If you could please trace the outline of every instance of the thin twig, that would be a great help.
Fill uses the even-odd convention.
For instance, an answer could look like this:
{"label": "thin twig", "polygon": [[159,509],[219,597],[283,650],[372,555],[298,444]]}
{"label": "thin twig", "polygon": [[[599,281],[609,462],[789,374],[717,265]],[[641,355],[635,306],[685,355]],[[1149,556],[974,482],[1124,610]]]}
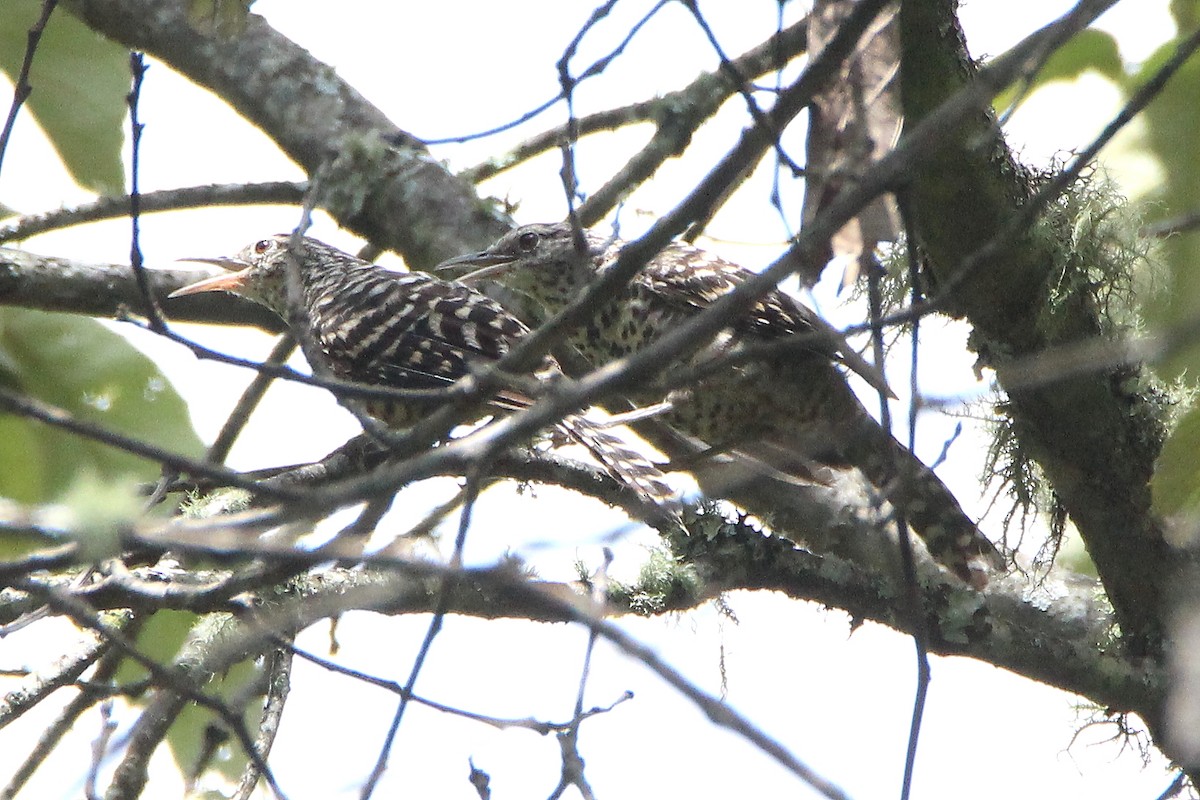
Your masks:
{"label": "thin twig", "polygon": [[[583,705],[598,633],[592,628],[589,633],[580,673],[571,725],[558,735],[562,765],[559,784],[551,795],[552,799],[560,797],[569,786],[575,786],[583,797],[588,798],[594,795],[584,773],[584,760],[578,752],[578,740],[581,723],[585,719]],[[599,572],[591,581],[590,590],[597,607],[602,607],[608,583],[608,572],[613,560],[612,550],[604,549],[604,562]]]}
{"label": "thin twig", "polygon": [[1187,787],[1189,783],[1189,779],[1187,775],[1184,771],[1180,770],[1172,781],[1164,791],[1158,796],[1157,800],[1170,800],[1180,795]]}
{"label": "thin twig", "polygon": [[[223,424],[217,436],[207,451],[206,460],[212,463],[223,463],[228,456],[230,450],[264,396],[276,376],[261,370],[243,392]],[[276,343],[264,363],[274,365],[284,365],[295,349],[296,345],[292,336],[284,335]]]}
{"label": "thin twig", "polygon": [[[738,87],[725,80],[714,80],[714,73],[705,73],[684,88],[654,101],[653,119],[656,129],[649,142],[598,189],[591,193],[577,210],[582,226],[592,226],[606,215],[634,187],[644,182],[668,159],[680,154],[702,122],[711,117]],[[772,66],[781,55],[794,56],[806,50],[808,24],[806,18],[784,30],[780,30],[767,41],[744,54],[732,63],[739,73],[757,75]],[[588,132],[589,118],[579,120],[580,134]]]}
{"label": "thin twig", "polygon": [[1166,238],[1176,234],[1193,231],[1200,226],[1200,210],[1193,210],[1183,214],[1165,219],[1152,222],[1145,224],[1139,232],[1140,236],[1160,238]]}
{"label": "thin twig", "polygon": [[[140,213],[147,213],[216,206],[270,204],[300,204],[308,182],[271,182],[240,184],[215,184],[154,191],[140,195]],[[102,196],[95,201],[71,208],[64,208],[21,217],[0,227],[0,243],[20,241],[36,235],[77,225],[122,217],[130,214],[131,199],[129,195]]]}
{"label": "thin twig", "polygon": [[[49,726],[43,731],[33,749],[0,792],[0,797],[7,798],[15,797],[36,771],[57,747],[63,738],[74,726],[79,717],[106,695],[105,690],[124,660],[123,654],[112,649],[108,641],[104,640],[105,652],[99,660],[88,684],[80,686],[81,692],[68,703]],[[128,612],[124,612],[113,619],[113,625],[128,634],[135,635],[136,626],[140,624],[138,617]]]}
{"label": "thin twig", "polygon": [[750,81],[742,72],[738,66],[724,51],[711,27],[701,12],[696,0],[683,0],[683,4],[691,13],[720,60],[720,68],[728,77],[744,100],[748,111],[755,124],[769,134],[779,161],[787,166],[795,176],[803,175],[803,169],[785,151],[780,140],[782,128],[776,127],[754,98]]}
{"label": "thin twig", "polygon": [[110,641],[114,648],[146,669],[157,686],[163,690],[196,703],[215,713],[234,734],[249,759],[254,762],[275,793],[283,797],[273,774],[259,756],[241,718],[220,699],[208,695],[196,688],[197,684],[187,676],[165,667],[139,650],[128,637],[103,620],[96,611],[80,600],[60,590],[31,581],[23,581],[19,586],[22,590],[39,595],[49,604],[81,626],[98,633]]}
{"label": "thin twig", "polygon": [[[424,140],[425,145],[432,145],[467,142],[490,136],[512,129],[532,119],[552,107],[565,97],[561,93],[541,104],[532,110],[523,114],[516,119],[477,133],[445,138]],[[666,5],[667,0],[659,0],[655,7],[636,23],[618,46],[585,69],[573,83],[579,83],[601,73],[613,59],[620,55],[638,30],[662,7]],[[574,53],[586,32],[608,13],[615,4],[615,0],[609,0],[606,4],[595,10],[568,46],[565,57]]]}
{"label": "thin twig", "polygon": [[360,794],[361,800],[369,800],[387,766],[390,753],[416,683],[434,641],[442,629],[445,615],[449,612],[451,597],[457,587],[465,541],[473,511],[488,464],[481,459],[467,475],[459,526],[450,563],[451,569],[441,585],[435,609],[424,638],[419,648],[403,690],[398,706],[372,771]]}
{"label": "thin twig", "polygon": [[[409,701],[433,710],[481,723],[500,730],[513,728],[529,730],[542,735],[567,729],[577,721],[573,718],[560,722],[538,720],[531,718],[504,718],[485,715],[437,702],[411,692]],[[276,645],[289,650],[297,656],[335,674],[339,674],[401,696],[405,694],[405,688],[398,682],[381,678],[337,663],[297,647],[293,644],[277,638]],[[595,708],[582,712],[581,716],[585,718],[610,711],[618,705],[632,699],[632,694],[627,692],[609,705]]]}
{"label": "thin twig", "polygon": [[0,407],[12,413],[42,422],[146,459],[178,471],[201,476],[218,484],[241,488],[276,499],[303,503],[304,495],[279,487],[264,487],[237,472],[212,463],[195,460],[121,433],[75,417],[65,410],[0,386]]}
{"label": "thin twig", "polygon": [[[259,732],[255,742],[255,748],[262,762],[266,762],[279,730],[283,712],[291,685],[293,651],[286,647],[278,647],[269,654],[265,677],[267,692],[262,718],[258,726]],[[255,761],[250,759],[245,768],[232,800],[249,800],[262,776]]]}
{"label": "thin twig", "polygon": [[[659,163],[676,154],[688,132],[696,129],[701,121],[708,118],[737,88],[725,80],[714,80],[716,73],[707,72],[700,75],[685,87],[655,98],[579,117],[574,124],[580,137],[603,131],[610,131],[629,124],[654,122],[658,130],[641,152],[643,161],[650,160],[645,154],[654,153]],[[804,18],[786,29],[781,28],[767,41],[746,52],[733,61],[739,72],[757,76],[806,50],[808,20]],[[567,138],[568,128],[564,125],[535,134],[504,155],[494,157],[457,173],[460,178],[472,183],[479,183],[559,146]],[[588,195],[592,203],[602,189]],[[690,124],[682,125],[682,118],[687,118]],[[647,176],[654,170],[643,168]],[[622,172],[630,171],[629,165]]]}
{"label": "thin twig", "polygon": [[130,262],[151,330],[159,334],[167,329],[167,325],[150,285],[143,259],[140,244],[140,150],[144,124],[139,121],[139,105],[142,85],[147,68],[143,54],[135,51],[130,53],[130,67],[133,78],[127,101],[130,112],[131,138],[131,173],[129,202],[131,229],[130,252]]}
{"label": "thin twig", "polygon": [[[457,173],[458,178],[473,184],[481,183],[553,149],[558,148],[567,136],[569,126],[563,125],[539,132],[504,154],[491,157]],[[663,97],[634,103],[624,107],[604,110],[578,118],[574,123],[579,136],[616,129],[626,125],[654,121],[664,108],[671,94]]]}
{"label": "thin twig", "polygon": [[[601,637],[651,670],[705,713],[714,724],[728,729],[748,740],[764,753],[830,800],[843,800],[847,797],[842,790],[821,776],[793,755],[781,744],[766,734],[729,705],[701,690],[661,659],[654,649],[639,642],[618,627],[589,612],[557,598],[545,597],[539,594],[541,598],[553,604],[573,620],[588,627]],[[536,593],[536,589],[521,582],[507,580],[508,588],[517,593]]]}
{"label": "thin twig", "polygon": [[[902,511],[898,509],[893,513],[897,524],[905,592],[905,606],[909,615],[916,662],[916,680],[901,792],[901,800],[910,798],[920,733],[931,679],[931,672],[928,655],[928,636],[921,608],[921,598],[911,537]],[[919,357],[919,320],[915,320],[910,333],[911,341],[909,378],[910,398],[907,423],[907,442],[909,449],[915,452],[919,389],[918,361]],[[871,320],[876,323],[873,338],[876,343],[876,358],[881,360],[883,329],[878,323],[882,315],[882,304],[878,286],[880,268],[874,263],[870,275],[872,291]],[[909,248],[907,265],[913,303],[920,300],[919,262],[914,248]],[[906,236],[910,242],[915,240],[909,220],[905,215]],[[886,425],[890,430],[890,420]]]}
{"label": "thin twig", "polygon": [[862,35],[888,4],[888,0],[863,0],[852,9],[828,43],[812,58],[797,79],[779,95],[767,115],[769,128],[756,124],[747,130],[734,147],[699,183],[676,209],[690,208],[689,226],[683,238],[694,242],[717,211],[753,170],[776,139],[772,131],[783,130],[791,120],[808,106],[821,88],[826,85],[853,51]]}
{"label": "thin twig", "polygon": [[98,791],[98,783],[100,768],[108,751],[110,742],[117,726],[112,717],[113,702],[110,698],[102,701],[100,705],[100,730],[92,744],[92,758],[86,775],[84,793],[88,800],[100,800],[100,795]]}
{"label": "thin twig", "polygon": [[4,127],[0,134],[0,167],[2,167],[8,144],[20,109],[33,91],[29,78],[34,57],[48,21],[57,4],[57,0],[43,0],[40,16],[27,33],[27,42],[22,65],[15,82],[13,98]]}
{"label": "thin twig", "polygon": [[[325,389],[342,398],[387,399],[411,403],[427,403],[432,407],[442,406],[456,394],[467,394],[466,388],[450,385],[442,389],[411,389],[393,388],[344,380],[326,375],[322,376],[300,373],[283,364],[272,363],[269,358],[262,362],[230,355],[204,346],[169,329],[161,334],[166,338],[188,348],[199,358],[251,370],[275,378]],[[125,320],[133,324],[139,324],[132,320]]]}

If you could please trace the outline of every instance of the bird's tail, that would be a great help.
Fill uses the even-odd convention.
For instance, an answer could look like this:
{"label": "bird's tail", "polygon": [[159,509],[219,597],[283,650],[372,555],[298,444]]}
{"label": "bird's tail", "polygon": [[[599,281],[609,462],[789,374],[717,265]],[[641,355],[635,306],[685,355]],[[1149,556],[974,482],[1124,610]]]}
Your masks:
{"label": "bird's tail", "polygon": [[909,526],[921,537],[932,557],[955,573],[959,578],[980,589],[987,585],[989,571],[1003,567],[1003,558],[995,546],[983,535],[952,494],[931,469],[887,432],[877,426],[862,427],[849,459],[906,519]]}
{"label": "bird's tail", "polygon": [[681,508],[678,496],[666,481],[663,472],[643,454],[634,449],[604,427],[578,415],[571,415],[562,420],[560,427],[572,439],[586,448],[617,481],[630,488],[673,520],[678,522]]}

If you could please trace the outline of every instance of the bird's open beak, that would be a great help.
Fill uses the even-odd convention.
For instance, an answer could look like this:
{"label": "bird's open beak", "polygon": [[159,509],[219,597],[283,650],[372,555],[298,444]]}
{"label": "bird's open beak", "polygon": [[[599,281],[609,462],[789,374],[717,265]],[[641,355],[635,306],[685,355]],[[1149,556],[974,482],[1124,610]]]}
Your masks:
{"label": "bird's open beak", "polygon": [[443,272],[449,273],[462,283],[471,283],[492,275],[504,273],[510,268],[516,259],[512,255],[494,253],[486,250],[449,259],[434,267],[432,272],[437,273]]}
{"label": "bird's open beak", "polygon": [[238,259],[230,257],[190,257],[180,260],[191,262],[214,264],[230,271],[230,272],[201,280],[177,289],[168,296],[172,298],[204,292],[219,291],[226,291],[235,293],[245,284],[251,265]]}

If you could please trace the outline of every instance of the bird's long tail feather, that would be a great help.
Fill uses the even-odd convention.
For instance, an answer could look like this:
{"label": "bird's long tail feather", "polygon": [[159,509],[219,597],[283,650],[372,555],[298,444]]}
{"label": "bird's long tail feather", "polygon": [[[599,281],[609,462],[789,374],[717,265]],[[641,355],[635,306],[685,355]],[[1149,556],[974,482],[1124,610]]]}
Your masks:
{"label": "bird's long tail feather", "polygon": [[637,492],[642,498],[660,509],[678,523],[681,506],[677,494],[667,482],[661,470],[644,455],[633,448],[603,426],[596,424],[581,416],[573,415],[562,420],[561,428],[569,437],[587,449],[617,481]]}

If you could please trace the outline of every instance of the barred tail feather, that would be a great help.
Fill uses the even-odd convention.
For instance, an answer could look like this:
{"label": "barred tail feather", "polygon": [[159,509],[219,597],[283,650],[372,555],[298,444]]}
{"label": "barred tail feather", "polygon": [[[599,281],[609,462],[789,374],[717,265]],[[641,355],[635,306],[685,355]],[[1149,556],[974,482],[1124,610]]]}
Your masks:
{"label": "barred tail feather", "polygon": [[582,417],[573,415],[562,420],[561,429],[572,439],[587,449],[617,481],[630,488],[678,522],[681,507],[679,500],[675,492],[666,481],[662,471],[645,456],[632,448],[614,434]]}
{"label": "barred tail feather", "polygon": [[986,587],[989,571],[1003,567],[1003,559],[999,551],[980,531],[947,488],[928,467],[893,437],[878,427],[863,431],[859,438],[867,452],[852,461],[895,507],[902,510],[909,525],[923,540],[931,555],[967,583],[979,589]]}

